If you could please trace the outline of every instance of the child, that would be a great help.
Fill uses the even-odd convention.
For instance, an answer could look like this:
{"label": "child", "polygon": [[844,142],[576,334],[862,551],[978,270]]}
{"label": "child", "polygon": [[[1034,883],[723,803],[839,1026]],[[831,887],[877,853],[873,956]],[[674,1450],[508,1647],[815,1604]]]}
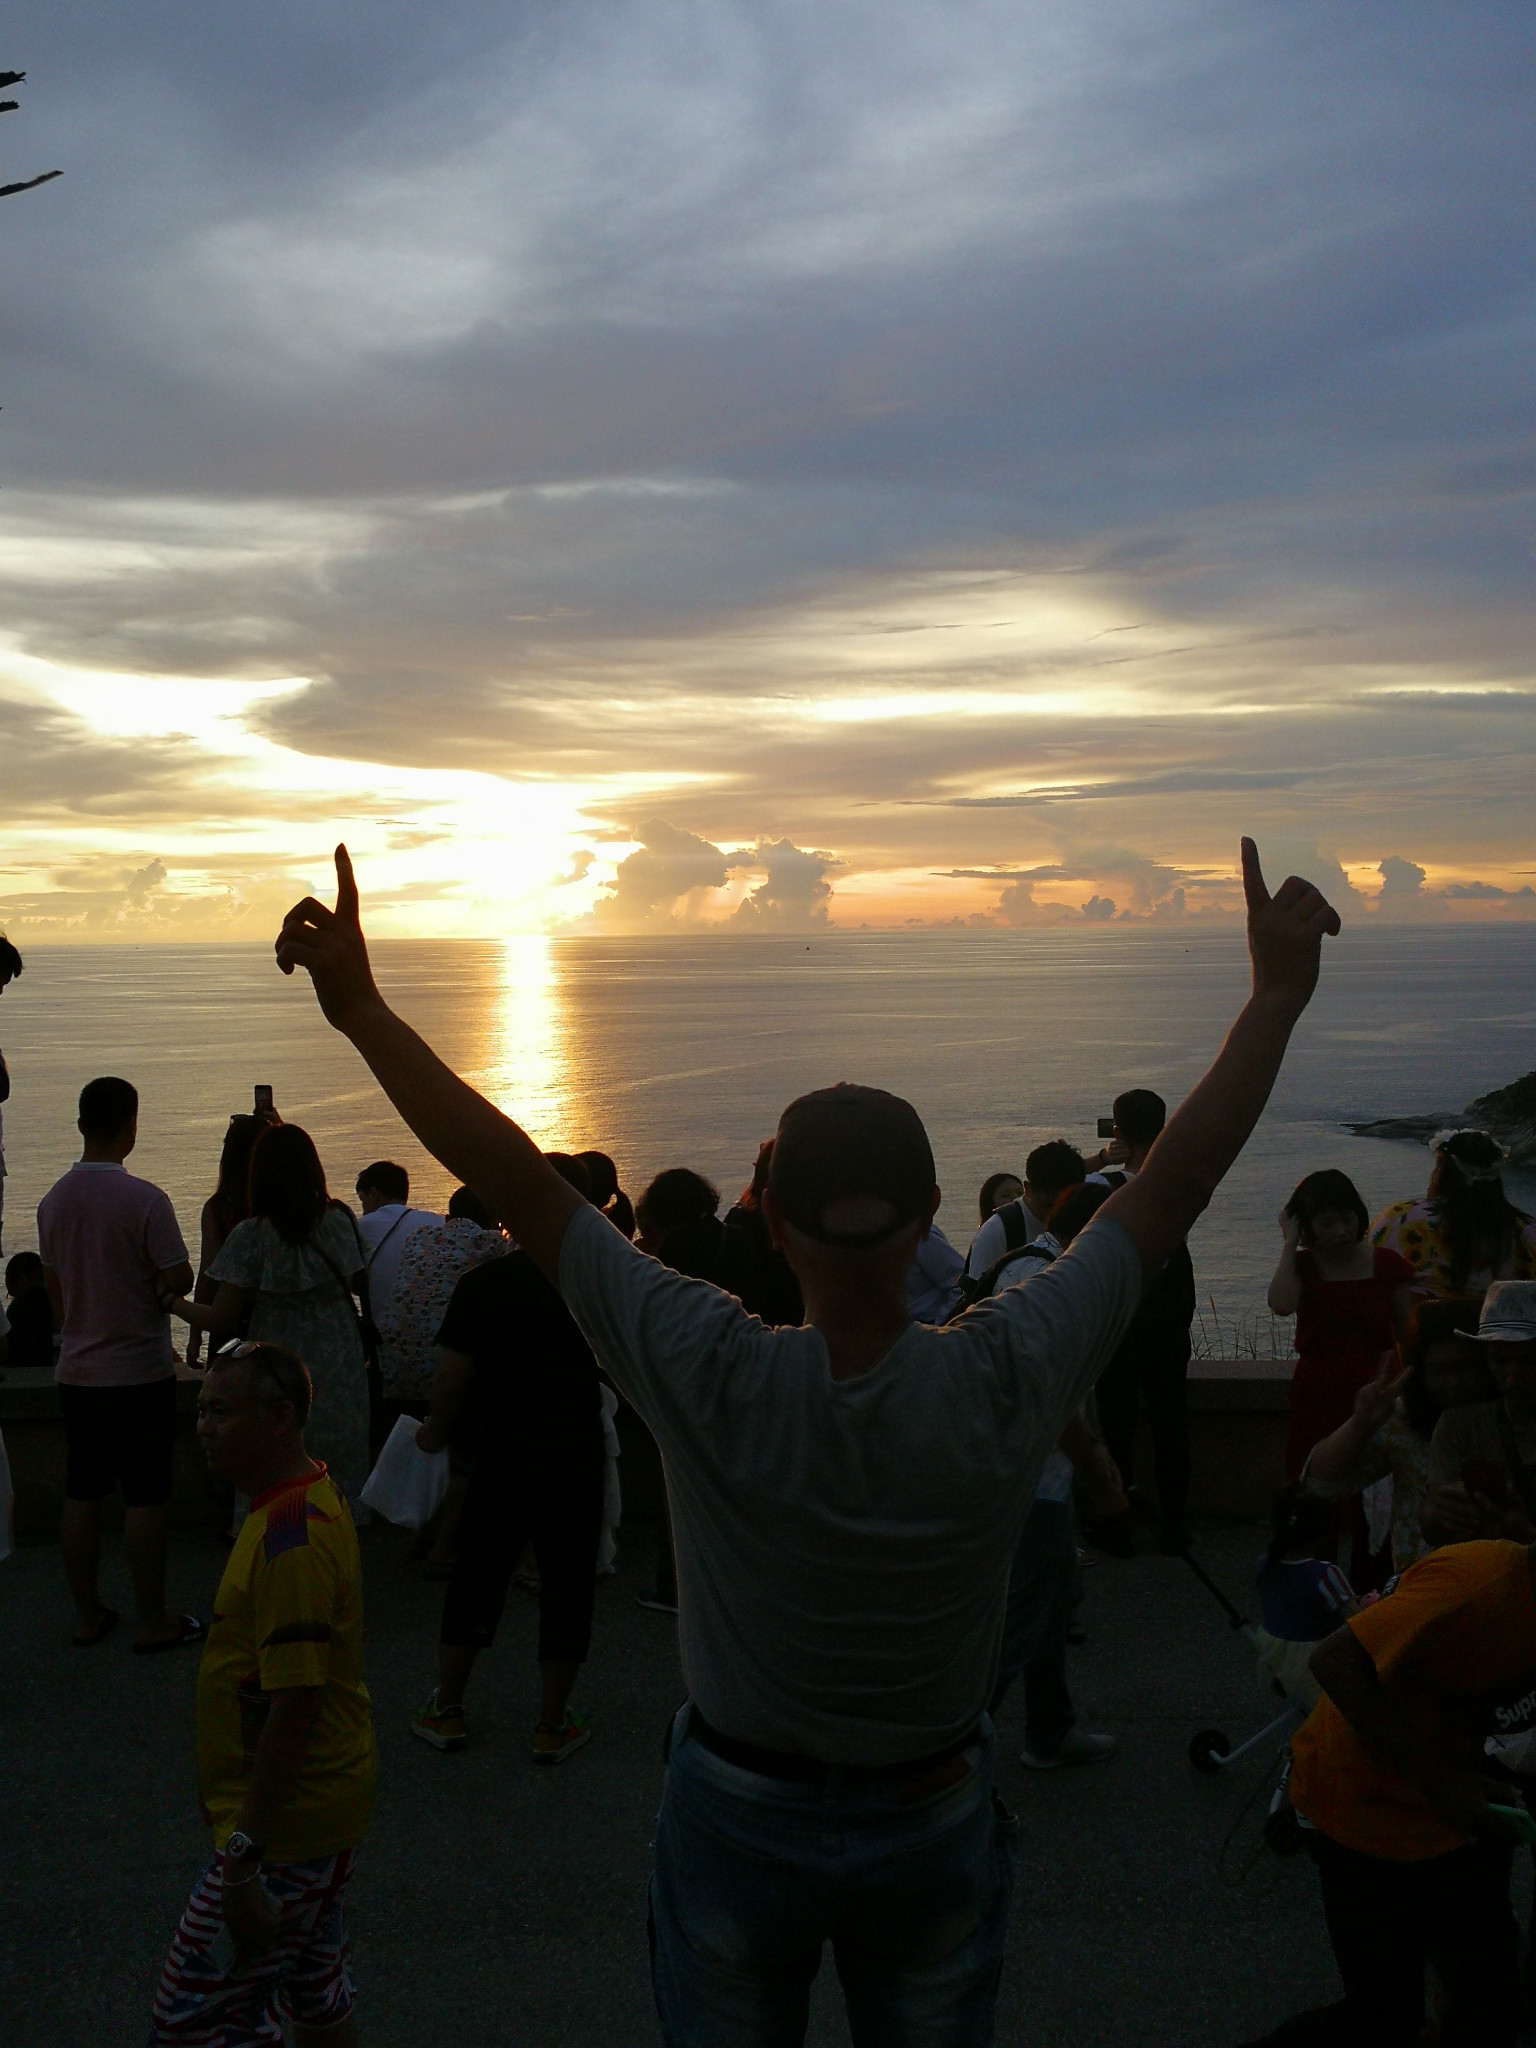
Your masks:
{"label": "child", "polygon": [[1336,1503],[1293,1482],[1275,1496],[1270,1547],[1259,1563],[1257,1581],[1260,1609],[1259,1660],[1262,1667],[1272,1672],[1297,1706],[1314,1706],[1320,1692],[1308,1666],[1312,1649],[1358,1611],[1360,1605],[1346,1576],[1322,1553],[1332,1546],[1336,1524]]}
{"label": "child", "polygon": [[52,1312],[45,1285],[43,1263],[36,1252],[15,1253],[5,1266],[5,1287],[9,1298],[7,1312],[10,1328],[7,1365],[14,1368],[41,1366],[51,1368],[54,1363],[54,1333]]}

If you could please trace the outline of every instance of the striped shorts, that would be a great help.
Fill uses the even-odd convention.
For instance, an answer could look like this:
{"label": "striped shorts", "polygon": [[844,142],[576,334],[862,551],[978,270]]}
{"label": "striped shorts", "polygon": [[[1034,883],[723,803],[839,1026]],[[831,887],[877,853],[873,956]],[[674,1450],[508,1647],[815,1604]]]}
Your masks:
{"label": "striped shorts", "polygon": [[344,1894],[356,1862],[356,1848],[310,1862],[264,1865],[260,1880],[280,1915],[278,1938],[271,1952],[246,1966],[233,1956],[221,1911],[222,1864],[216,1855],[194,1888],[171,1946],[154,2002],[149,2048],[281,2048],[284,2022],[318,2028],[341,2024],[351,2013],[354,1998],[344,1914]]}

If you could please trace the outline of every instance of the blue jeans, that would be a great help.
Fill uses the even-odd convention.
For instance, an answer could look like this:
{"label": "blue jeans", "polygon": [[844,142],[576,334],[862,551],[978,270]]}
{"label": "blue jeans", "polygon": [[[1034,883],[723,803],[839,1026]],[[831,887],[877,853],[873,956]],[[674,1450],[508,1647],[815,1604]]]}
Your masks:
{"label": "blue jeans", "polygon": [[989,2048],[1016,1857],[1016,1824],[993,1798],[991,1725],[983,1719],[960,1781],[921,1801],[904,1800],[900,1784],[850,1781],[808,1786],[757,1775],[725,1761],[689,1737],[687,1706],[675,1721],[656,1839],[651,1911],[653,1984],[667,2048],[798,2048],[806,2036],[809,1990],[830,1940],[856,2048]]}
{"label": "blue jeans", "polygon": [[999,1667],[990,1705],[995,1715],[1011,1683],[1022,1675],[1024,1684],[1027,1748],[1037,1757],[1055,1753],[1075,1724],[1076,1714],[1066,1682],[1067,1631],[1079,1597],[1081,1582],[1075,1516],[1070,1500],[1059,1503],[1036,1499],[1032,1505],[1019,1538],[1011,1568]]}

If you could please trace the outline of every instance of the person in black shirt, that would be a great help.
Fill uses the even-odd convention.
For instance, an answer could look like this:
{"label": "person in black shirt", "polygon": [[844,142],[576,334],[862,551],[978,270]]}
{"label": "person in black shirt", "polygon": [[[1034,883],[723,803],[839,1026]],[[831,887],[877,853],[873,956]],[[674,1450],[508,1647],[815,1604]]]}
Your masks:
{"label": "person in black shirt", "polygon": [[[1191,1474],[1186,1395],[1196,1297],[1193,1270],[1187,1244],[1181,1241],[1148,1283],[1134,1321],[1096,1384],[1098,1425],[1129,1495],[1134,1479],[1134,1455],[1139,1406],[1144,1398],[1152,1441],[1161,1550],[1178,1555],[1190,1547],[1185,1518]],[[1150,1090],[1135,1089],[1118,1096],[1113,1104],[1115,1135],[1128,1149],[1122,1170],[1109,1170],[1100,1177],[1113,1188],[1138,1174],[1167,1119],[1164,1100]],[[1134,1554],[1130,1512],[1093,1524],[1087,1540],[1114,1555]]]}
{"label": "person in black shirt", "polygon": [[[492,1643],[519,1554],[531,1538],[539,1568],[541,1712],[532,1743],[536,1761],[556,1764],[590,1739],[590,1724],[569,1710],[570,1692],[590,1644],[603,1500],[605,1449],[596,1361],[556,1291],[527,1254],[519,1250],[465,1273],[454,1290],[436,1340],[443,1352],[428,1416],[417,1435],[418,1447],[433,1452],[452,1442],[473,1449],[474,1467],[459,1526],[457,1556],[446,1594],[441,1627],[438,1686],[410,1723],[415,1734],[439,1750],[464,1746],[463,1694],[478,1653]],[[549,1160],[569,1183],[585,1194],[585,1174],[576,1160],[550,1153]]]}
{"label": "person in black shirt", "polygon": [[37,1253],[23,1252],[15,1255],[6,1263],[5,1276],[10,1331],[7,1364],[13,1368],[54,1366],[54,1320],[46,1289],[43,1262]]}

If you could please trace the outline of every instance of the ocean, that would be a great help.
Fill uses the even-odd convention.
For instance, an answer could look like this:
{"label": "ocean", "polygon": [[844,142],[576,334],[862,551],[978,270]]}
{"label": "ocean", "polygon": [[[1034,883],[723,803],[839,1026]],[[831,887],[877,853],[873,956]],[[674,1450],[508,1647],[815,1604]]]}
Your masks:
{"label": "ocean", "polygon": [[[840,1078],[881,1084],[913,1099],[928,1125],[945,1196],[938,1222],[962,1249],[977,1225],[976,1190],[991,1171],[1021,1168],[1028,1149],[1053,1135],[1096,1149],[1095,1122],[1122,1088],[1149,1085],[1175,1104],[1203,1071],[1247,991],[1246,954],[1236,931],[1159,929],[901,933],[379,942],[373,956],[383,991],[438,1051],[549,1146],[610,1151],[632,1193],[665,1166],[692,1165],[734,1198],[786,1100]],[[407,1165],[418,1205],[442,1207],[451,1182],[401,1125],[358,1057],[322,1022],[304,977],[281,978],[263,946],[24,946],[26,972],[0,999],[0,1036],[14,1084],[6,1118],[5,1252],[35,1244],[34,1206],[76,1153],[75,1094],[92,1074],[122,1073],[140,1088],[141,1138],[131,1168],[167,1188],[192,1246],[229,1113],[251,1107],[253,1083],[271,1083],[282,1115],[312,1131],[335,1192],[349,1199],[357,1168],[381,1156]],[[1277,1210],[1303,1172],[1332,1164],[1351,1174],[1371,1208],[1423,1189],[1430,1161],[1424,1146],[1353,1138],[1340,1120],[1455,1109],[1536,1065],[1536,925],[1352,930],[1326,949],[1323,980],[1261,1126],[1191,1239],[1211,1349],[1288,1347],[1261,1305],[1278,1246]],[[1513,1198],[1536,1209],[1536,1177],[1511,1174]]]}

